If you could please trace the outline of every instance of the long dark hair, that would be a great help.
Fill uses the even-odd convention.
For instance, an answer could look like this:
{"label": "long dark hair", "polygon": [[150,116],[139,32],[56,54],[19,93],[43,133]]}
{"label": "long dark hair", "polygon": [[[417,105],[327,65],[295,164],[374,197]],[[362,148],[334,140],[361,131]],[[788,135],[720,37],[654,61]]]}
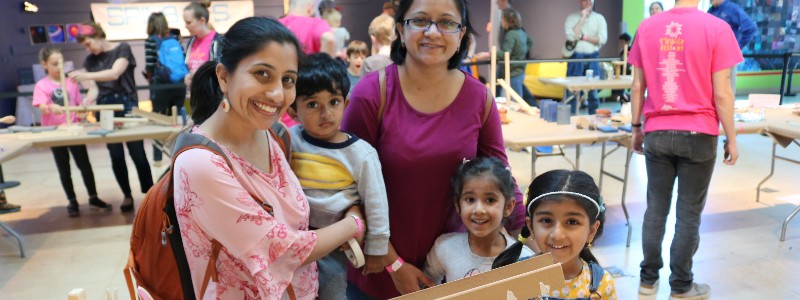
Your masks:
{"label": "long dark hair", "polygon": [[249,17],[238,21],[227,31],[222,41],[219,61],[208,61],[198,68],[192,79],[190,103],[193,109],[192,119],[195,124],[201,124],[211,116],[219,106],[223,96],[216,73],[216,67],[219,62],[231,73],[235,71],[239,63],[245,58],[261,50],[270,42],[287,43],[295,47],[299,59],[302,59],[302,51],[296,38],[285,26],[273,19],[262,17]]}
{"label": "long dark hair", "polygon": [[[465,57],[469,50],[470,41],[475,31],[470,22],[470,15],[467,2],[466,0],[453,0],[461,16],[462,29],[465,34],[461,41],[458,50],[448,61],[448,69],[453,69],[457,68]],[[391,60],[396,64],[401,66],[404,62],[406,57],[407,51],[400,40],[399,26],[395,26],[396,37],[391,46]],[[415,0],[401,0],[397,11],[395,15],[395,23],[400,24],[403,22],[406,14]]]}
{"label": "long dark hair", "polygon": [[[528,188],[526,201],[529,205],[526,210],[526,216],[531,217],[538,206],[545,202],[560,201],[567,199],[575,199],[587,212],[590,226],[597,221],[601,222],[594,237],[595,240],[602,235],[605,218],[605,211],[598,187],[591,176],[582,171],[558,170],[551,170],[536,177]],[[493,263],[492,268],[503,266],[518,261],[523,246],[523,242],[517,242],[499,255]],[[588,247],[584,247],[578,256],[585,261],[599,263]],[[545,196],[530,204],[533,199],[550,192],[572,192],[584,195],[596,202],[597,206],[582,197],[564,193]],[[523,237],[531,236],[527,226],[522,231]],[[597,207],[601,207],[599,213]]]}

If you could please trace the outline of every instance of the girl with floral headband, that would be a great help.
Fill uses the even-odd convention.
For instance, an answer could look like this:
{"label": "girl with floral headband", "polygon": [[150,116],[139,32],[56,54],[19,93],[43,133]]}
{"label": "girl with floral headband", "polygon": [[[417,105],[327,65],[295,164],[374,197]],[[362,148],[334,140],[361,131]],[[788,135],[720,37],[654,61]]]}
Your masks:
{"label": "girl with floral headband", "polygon": [[[602,234],[605,217],[605,207],[597,186],[591,176],[582,171],[554,170],[542,174],[534,179],[527,192],[526,227],[521,234],[525,237],[530,236],[542,253],[551,253],[555,261],[560,263],[566,280],[564,289],[551,291],[548,295],[543,295],[545,299],[617,299],[613,278],[599,264],[590,249],[592,242]],[[493,266],[495,268],[527,258],[520,250],[523,246],[522,241],[498,256]]]}

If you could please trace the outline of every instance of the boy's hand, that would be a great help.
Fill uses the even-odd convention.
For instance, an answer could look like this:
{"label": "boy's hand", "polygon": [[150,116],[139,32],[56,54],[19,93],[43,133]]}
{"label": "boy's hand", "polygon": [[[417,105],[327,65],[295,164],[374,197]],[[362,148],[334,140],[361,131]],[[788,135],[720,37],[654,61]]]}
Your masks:
{"label": "boy's hand", "polygon": [[384,258],[385,260],[386,255],[380,256],[366,255],[366,263],[363,269],[363,274],[366,275],[375,273],[379,273],[383,272],[385,267],[387,267],[383,264]]}

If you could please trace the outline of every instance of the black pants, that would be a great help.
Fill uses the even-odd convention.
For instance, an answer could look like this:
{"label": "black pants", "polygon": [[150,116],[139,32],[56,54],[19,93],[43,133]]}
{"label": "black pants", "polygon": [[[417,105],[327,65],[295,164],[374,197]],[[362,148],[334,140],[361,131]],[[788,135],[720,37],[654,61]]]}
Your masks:
{"label": "black pants", "polygon": [[[171,107],[176,106],[179,112],[182,107],[183,107],[186,96],[186,90],[183,86],[179,88],[163,89],[154,89],[150,90],[153,109],[154,112],[166,115],[172,115]],[[160,161],[162,158],[162,153],[155,144],[154,140],[153,151],[153,161]],[[157,83],[153,84],[157,86]]]}
{"label": "black pants", "polygon": [[[128,146],[129,155],[133,161],[136,167],[140,182],[141,192],[146,193],[153,184],[153,180],[150,167],[145,152],[143,140],[132,141],[124,143]],[[130,185],[124,151],[124,147],[122,143],[111,143],[107,145],[111,159],[113,172],[118,183],[125,197],[132,197],[132,194]],[[123,117],[126,113],[130,111],[130,107],[134,104],[129,97],[118,93],[105,96],[98,100],[98,104],[124,104],[125,111],[114,113],[115,117]]]}
{"label": "black pants", "polygon": [[[153,184],[153,180],[150,167],[146,155],[143,141],[139,140],[125,143],[128,147],[129,155],[133,161],[136,168],[142,193],[146,193]],[[124,150],[123,143],[106,144],[111,157],[112,167],[115,177],[122,191],[127,198],[132,196]]]}
{"label": "black pants", "polygon": [[69,159],[71,151],[73,159],[81,173],[85,186],[90,197],[97,195],[96,186],[92,168],[85,145],[80,145],[76,146],[51,147],[59,174],[61,183],[66,195],[69,200],[76,200],[76,196],[71,177],[71,171]]}

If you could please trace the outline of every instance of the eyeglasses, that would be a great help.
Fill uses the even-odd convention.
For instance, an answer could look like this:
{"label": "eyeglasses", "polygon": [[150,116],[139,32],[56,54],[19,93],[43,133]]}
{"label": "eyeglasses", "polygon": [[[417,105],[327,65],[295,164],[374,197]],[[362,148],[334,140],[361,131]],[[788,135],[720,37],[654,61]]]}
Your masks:
{"label": "eyeglasses", "polygon": [[421,18],[411,18],[403,21],[403,23],[411,29],[415,30],[428,31],[432,25],[436,25],[438,31],[445,33],[456,33],[461,31],[463,25],[459,23],[447,20],[435,21],[427,19]]}

